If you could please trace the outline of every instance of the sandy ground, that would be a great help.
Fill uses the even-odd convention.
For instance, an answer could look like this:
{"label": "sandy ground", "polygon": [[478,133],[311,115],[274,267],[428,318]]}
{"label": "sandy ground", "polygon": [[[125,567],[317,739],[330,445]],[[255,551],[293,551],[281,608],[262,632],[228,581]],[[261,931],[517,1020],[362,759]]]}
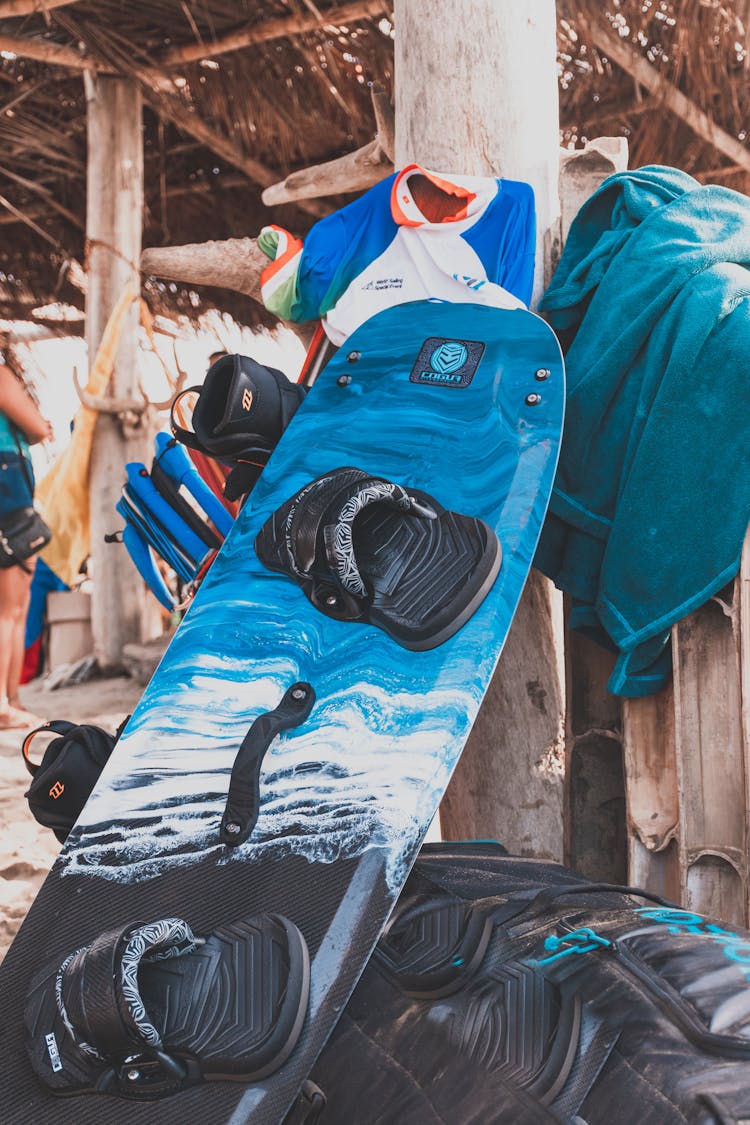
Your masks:
{"label": "sandy ground", "polygon": [[[61,846],[51,831],[39,825],[29,811],[24,795],[31,779],[21,758],[20,747],[24,731],[0,731],[0,961],[4,955]],[[47,691],[39,680],[21,689],[21,698],[27,708],[43,719],[64,719],[74,722],[92,722],[113,732],[125,716],[132,711],[144,689],[133,680],[120,677]]]}

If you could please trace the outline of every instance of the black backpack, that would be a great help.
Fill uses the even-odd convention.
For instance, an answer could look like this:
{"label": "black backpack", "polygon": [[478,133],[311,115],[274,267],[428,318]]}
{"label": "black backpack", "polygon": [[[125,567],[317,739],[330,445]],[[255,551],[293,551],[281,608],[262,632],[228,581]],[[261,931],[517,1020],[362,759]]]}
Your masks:
{"label": "black backpack", "polygon": [[[173,435],[187,447],[219,460],[232,468],[225,484],[224,495],[228,500],[237,500],[252,489],[273,450],[307,392],[307,387],[290,381],[281,371],[261,364],[250,357],[239,355],[225,355],[208,369],[204,383],[181,391],[172,402],[170,423]],[[181,398],[195,392],[198,397],[192,415],[192,431],[181,426],[174,415]]]}
{"label": "black backpack", "polygon": [[498,844],[480,843],[425,845],[359,983],[310,1076],[322,1093],[303,1121],[329,1125],[538,1125],[548,1122],[595,1125],[739,1125],[750,1119],[750,934],[677,907],[638,890],[588,883],[561,865],[508,856]]}
{"label": "black backpack", "polygon": [[[128,719],[126,717],[114,736],[92,724],[75,724],[61,720],[52,720],[31,731],[24,739],[22,745],[22,756],[33,780],[26,794],[30,810],[39,823],[53,830],[60,843],[64,841],[81,812]],[[39,764],[34,763],[29,756],[32,740],[42,732],[52,732],[59,736],[49,743]]]}

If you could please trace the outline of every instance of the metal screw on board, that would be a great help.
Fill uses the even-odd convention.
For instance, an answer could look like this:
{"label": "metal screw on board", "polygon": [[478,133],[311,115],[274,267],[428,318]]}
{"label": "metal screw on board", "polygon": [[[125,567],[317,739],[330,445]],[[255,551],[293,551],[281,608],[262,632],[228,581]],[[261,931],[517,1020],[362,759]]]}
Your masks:
{"label": "metal screw on board", "polygon": [[332,594],[326,597],[325,601],[327,606],[333,607],[338,604],[338,599],[336,595]]}
{"label": "metal screw on board", "polygon": [[539,368],[535,373],[535,379],[538,381],[545,381],[551,375],[550,369],[544,368]]}
{"label": "metal screw on board", "polygon": [[537,393],[532,392],[527,395],[525,400],[526,404],[531,406],[539,404],[541,401],[541,395]]}
{"label": "metal screw on board", "polygon": [[347,354],[347,361],[350,363],[354,363],[358,361],[361,357],[361,351],[353,350]]}
{"label": "metal screw on board", "polygon": [[133,1068],[128,1070],[126,1076],[129,1082],[135,1082],[139,1080],[141,1075],[138,1069]]}
{"label": "metal screw on board", "polygon": [[292,698],[296,700],[301,700],[305,698],[307,693],[303,688],[297,688],[292,691]]}
{"label": "metal screw on board", "polygon": [[238,823],[234,822],[228,822],[225,827],[225,831],[230,835],[236,835],[240,833],[241,827]]}
{"label": "metal screw on board", "polygon": [[352,381],[351,375],[341,374],[337,379],[337,384],[341,387],[349,385]]}

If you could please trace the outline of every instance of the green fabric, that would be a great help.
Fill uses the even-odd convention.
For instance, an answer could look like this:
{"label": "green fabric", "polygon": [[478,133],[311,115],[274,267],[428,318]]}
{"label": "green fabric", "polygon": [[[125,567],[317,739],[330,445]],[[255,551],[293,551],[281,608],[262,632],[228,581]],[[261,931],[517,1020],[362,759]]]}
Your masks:
{"label": "green fabric", "polygon": [[27,458],[30,457],[29,445],[22,433],[13,424],[4,413],[0,410],[0,451],[5,452],[18,452],[18,447],[16,443],[16,435],[18,438],[22,451]]}
{"label": "green fabric", "polygon": [[[300,298],[298,277],[299,258],[293,268],[275,279],[271,284],[266,283],[264,273],[261,279],[261,295],[266,308],[281,319],[294,322],[300,318],[297,313]],[[257,245],[271,261],[275,261],[278,254],[282,232],[272,227],[264,227],[257,238]],[[284,231],[288,240],[294,241],[292,235]]]}
{"label": "green fabric", "polygon": [[265,227],[261,231],[257,238],[257,245],[268,258],[273,261],[276,256],[280,235],[279,231],[269,227]]}
{"label": "green fabric", "polygon": [[565,342],[568,386],[564,440],[549,514],[535,564],[573,597],[572,625],[619,653],[609,689],[627,696],[648,695],[663,686],[670,672],[669,631],[672,624],[706,601],[736,574],[750,510],[750,420],[746,359],[750,346],[750,200],[726,188],[705,187],[679,170],[653,166],[611,176],[581,209],[570,231],[562,258],[541,305]]}

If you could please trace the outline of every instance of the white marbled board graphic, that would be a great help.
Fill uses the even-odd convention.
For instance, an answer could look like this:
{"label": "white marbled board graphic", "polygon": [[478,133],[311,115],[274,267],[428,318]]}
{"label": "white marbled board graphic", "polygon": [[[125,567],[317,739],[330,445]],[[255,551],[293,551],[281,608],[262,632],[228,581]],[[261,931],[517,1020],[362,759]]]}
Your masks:
{"label": "white marbled board graphic", "polygon": [[[417,846],[435,813],[494,668],[534,552],[556,464],[564,395],[562,363],[555,338],[540,319],[526,312],[427,302],[389,310],[361,327],[324,370],[279,445],[145,693],[61,857],[61,872],[127,882],[147,879],[214,854],[219,863],[257,862],[292,853],[325,863],[379,849],[390,893],[398,894]],[[410,653],[374,627],[335,622],[316,611],[293,582],[261,567],[252,541],[267,517],[301,486],[330,469],[350,464],[435,496],[444,507],[483,518],[498,531],[504,560],[493,589],[471,621],[438,649]],[[218,842],[218,831],[235,754],[250,724],[262,712],[276,707],[285,691],[296,680],[311,681],[318,699],[306,723],[276,738],[263,763],[259,823],[247,843],[229,850]],[[486,350],[468,387],[419,385],[408,378],[423,343],[429,337],[483,342]]]}

